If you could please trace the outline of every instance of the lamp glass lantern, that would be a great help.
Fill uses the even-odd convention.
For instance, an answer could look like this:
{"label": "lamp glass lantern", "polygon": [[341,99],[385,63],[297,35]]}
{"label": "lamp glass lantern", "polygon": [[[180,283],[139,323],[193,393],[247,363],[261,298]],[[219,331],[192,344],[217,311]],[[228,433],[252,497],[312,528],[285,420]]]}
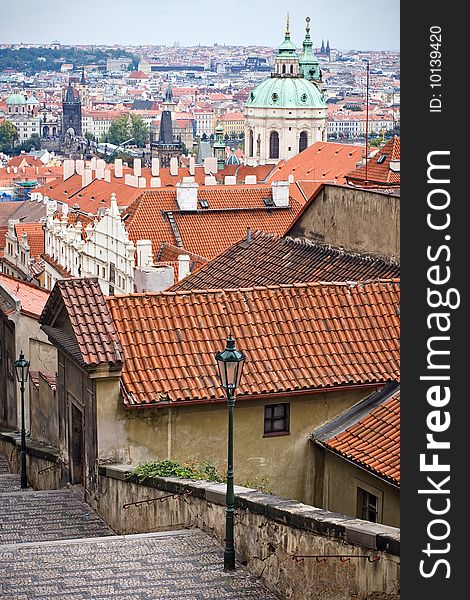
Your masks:
{"label": "lamp glass lantern", "polygon": [[26,360],[22,351],[21,350],[19,359],[15,361],[15,367],[18,383],[24,383],[27,381],[29,373],[30,362]]}
{"label": "lamp glass lantern", "polygon": [[244,363],[246,358],[243,352],[235,349],[235,341],[230,334],[227,340],[227,344],[225,350],[216,354],[216,359],[219,371],[221,385],[228,393],[233,394],[235,390],[239,385],[242,375]]}

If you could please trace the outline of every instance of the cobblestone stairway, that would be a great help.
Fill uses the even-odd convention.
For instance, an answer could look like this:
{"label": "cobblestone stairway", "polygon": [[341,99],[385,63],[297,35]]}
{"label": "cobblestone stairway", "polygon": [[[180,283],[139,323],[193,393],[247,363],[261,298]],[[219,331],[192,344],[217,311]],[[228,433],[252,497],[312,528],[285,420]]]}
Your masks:
{"label": "cobblestone stairway", "polygon": [[223,551],[210,536],[198,530],[189,530],[135,535],[117,536],[72,490],[39,491],[20,490],[19,476],[8,474],[5,460],[0,456],[0,598],[6,600],[109,600],[143,600],[164,599],[187,600],[225,599],[270,600],[275,598],[260,582],[240,565],[234,573],[223,573]]}

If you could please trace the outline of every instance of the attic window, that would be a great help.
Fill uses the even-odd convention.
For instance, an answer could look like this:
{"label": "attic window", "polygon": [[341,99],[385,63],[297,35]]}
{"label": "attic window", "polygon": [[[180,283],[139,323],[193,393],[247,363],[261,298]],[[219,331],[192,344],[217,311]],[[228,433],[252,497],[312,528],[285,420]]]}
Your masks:
{"label": "attic window", "polygon": [[274,206],[274,202],[272,198],[273,197],[262,198],[264,204],[266,207],[270,207]]}
{"label": "attic window", "polygon": [[387,156],[386,154],[382,154],[377,160],[377,164],[381,164],[386,160]]}
{"label": "attic window", "polygon": [[200,200],[200,207],[205,209],[209,208],[209,204],[207,200]]}

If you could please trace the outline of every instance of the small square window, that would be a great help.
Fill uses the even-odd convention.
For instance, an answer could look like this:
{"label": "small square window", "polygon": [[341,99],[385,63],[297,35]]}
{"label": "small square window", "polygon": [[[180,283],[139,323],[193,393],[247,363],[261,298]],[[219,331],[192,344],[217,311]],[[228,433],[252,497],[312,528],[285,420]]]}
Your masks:
{"label": "small square window", "polygon": [[357,489],[357,516],[362,519],[376,523],[378,516],[378,497],[371,493],[359,487]]}
{"label": "small square window", "polygon": [[289,433],[290,429],[289,416],[289,403],[281,404],[266,405],[264,408],[264,435],[275,435],[285,433]]}

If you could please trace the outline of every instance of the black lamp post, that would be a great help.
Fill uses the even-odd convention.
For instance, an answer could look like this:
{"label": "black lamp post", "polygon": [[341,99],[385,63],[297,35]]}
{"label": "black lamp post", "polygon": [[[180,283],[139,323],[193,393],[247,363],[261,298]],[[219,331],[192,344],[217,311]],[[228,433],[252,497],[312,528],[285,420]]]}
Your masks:
{"label": "black lamp post", "polygon": [[21,488],[26,490],[27,486],[26,459],[25,419],[24,410],[24,399],[25,383],[28,379],[30,362],[26,360],[22,351],[21,350],[19,359],[15,361],[15,366],[17,378],[20,384],[21,396],[21,437],[20,456],[21,478]]}
{"label": "black lamp post", "polygon": [[231,570],[235,569],[234,531],[234,484],[233,479],[234,475],[233,464],[233,414],[235,402],[235,391],[240,382],[242,374],[244,362],[246,357],[242,352],[235,349],[235,340],[228,334],[226,349],[222,352],[217,352],[216,359],[218,365],[221,383],[226,392],[228,403],[228,456],[227,477],[226,500],[226,537],[224,553],[224,570]]}

